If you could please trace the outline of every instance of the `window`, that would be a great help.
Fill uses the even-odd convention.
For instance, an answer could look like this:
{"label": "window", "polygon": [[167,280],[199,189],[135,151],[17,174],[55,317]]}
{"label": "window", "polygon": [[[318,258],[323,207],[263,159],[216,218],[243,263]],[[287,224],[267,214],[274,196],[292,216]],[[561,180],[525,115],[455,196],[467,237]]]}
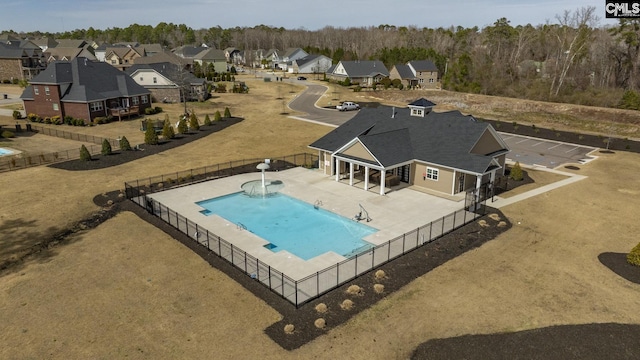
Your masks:
{"label": "window", "polygon": [[432,78],[430,78],[429,81],[429,83],[434,83],[434,79]]}
{"label": "window", "polygon": [[103,106],[102,102],[94,102],[90,103],[90,108],[91,112],[101,111],[103,110]]}
{"label": "window", "polygon": [[139,98],[137,97],[133,97],[132,99],[132,103],[135,107],[136,104],[137,106],[139,102]]}
{"label": "window", "polygon": [[139,78],[142,83],[144,80],[142,76]]}
{"label": "window", "polygon": [[141,102],[144,104],[148,103],[147,102],[147,97],[148,96],[145,95],[141,96]]}
{"label": "window", "polygon": [[425,175],[426,175],[425,178],[437,181],[439,176],[439,169],[427,167]]}
{"label": "window", "polygon": [[422,83],[420,84],[424,83],[424,79],[420,78],[419,81],[419,83]]}
{"label": "window", "polygon": [[157,82],[157,77],[153,77],[153,83],[156,84]]}
{"label": "window", "polygon": [[410,115],[417,116],[423,116],[423,111],[422,109],[418,109],[414,108],[411,110],[412,114]]}
{"label": "window", "polygon": [[45,86],[44,89],[45,89],[45,93],[46,95],[50,95],[50,90],[48,86]]}
{"label": "window", "polygon": [[111,65],[116,64],[116,60],[115,59],[111,59],[111,64],[113,64]]}
{"label": "window", "polygon": [[52,106],[53,106],[53,110],[55,111],[59,111],[59,108],[57,103],[53,103]]}
{"label": "window", "polygon": [[34,87],[34,93],[35,95],[39,95],[39,87],[35,86]]}

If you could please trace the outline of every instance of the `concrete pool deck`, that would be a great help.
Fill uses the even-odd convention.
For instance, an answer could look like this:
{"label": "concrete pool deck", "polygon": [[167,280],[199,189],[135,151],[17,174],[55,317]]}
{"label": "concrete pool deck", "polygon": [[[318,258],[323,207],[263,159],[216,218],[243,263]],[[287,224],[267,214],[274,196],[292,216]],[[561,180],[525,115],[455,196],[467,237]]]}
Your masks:
{"label": "concrete pool deck", "polygon": [[[367,211],[372,221],[364,223],[379,230],[379,231],[363,239],[375,245],[379,245],[463,208],[464,200],[451,200],[406,188],[390,192],[382,196],[377,192],[365,191],[361,188],[338,182],[318,171],[300,167],[278,172],[266,172],[267,181],[281,180],[284,184],[280,192],[311,204],[317,204],[324,209],[351,219],[360,211],[360,204]],[[241,191],[241,185],[246,182],[260,179],[260,173],[256,172],[228,177],[151,194],[147,196],[196,223],[199,228],[205,229],[246,252],[257,259],[296,280],[315,273],[346,259],[337,253],[329,252],[306,261],[283,250],[275,253],[264,247],[268,242],[238,225],[216,215],[206,216],[199,212],[204,209],[195,203],[197,202]]]}

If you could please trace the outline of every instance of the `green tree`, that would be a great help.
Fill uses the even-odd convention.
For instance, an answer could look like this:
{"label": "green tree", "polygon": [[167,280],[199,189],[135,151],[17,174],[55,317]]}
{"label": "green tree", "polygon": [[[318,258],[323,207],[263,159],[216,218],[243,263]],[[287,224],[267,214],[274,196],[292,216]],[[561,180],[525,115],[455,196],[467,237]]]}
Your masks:
{"label": "green tree", "polygon": [[197,117],[195,113],[196,112],[192,112],[190,116],[189,123],[189,128],[193,130],[197,131],[200,129],[200,125]]}
{"label": "green tree", "polygon": [[625,91],[621,100],[618,106],[619,108],[631,110],[640,110],[640,95],[636,92],[632,90]]}
{"label": "green tree", "polygon": [[188,132],[188,127],[187,122],[185,117],[181,117],[178,123],[178,125],[177,129],[179,134],[184,134]]}
{"label": "green tree", "polygon": [[157,133],[155,131],[153,124],[151,120],[147,120],[145,135],[145,144],[152,145],[157,145],[159,141]]}
{"label": "green tree", "polygon": [[91,161],[92,159],[90,152],[88,150],[84,144],[83,144],[80,149],[80,160],[85,161]]}
{"label": "green tree", "polygon": [[224,117],[227,118],[231,118],[231,114],[229,108],[227,107],[225,107],[224,113]]}
{"label": "green tree", "polygon": [[216,122],[221,120],[221,115],[219,111],[217,109],[216,112],[214,114],[214,121],[216,121]]}
{"label": "green tree", "polygon": [[512,168],[511,169],[509,177],[513,180],[516,181],[520,181],[524,179],[523,171],[519,162],[516,162]]}
{"label": "green tree", "polygon": [[170,122],[167,114],[164,121],[162,133],[162,137],[165,139],[171,139],[175,138],[175,132]]}
{"label": "green tree", "polygon": [[634,247],[631,252],[627,255],[627,259],[628,263],[629,263],[636,266],[640,266],[640,243]]}
{"label": "green tree", "polygon": [[102,143],[101,154],[107,156],[105,155],[110,155],[112,152],[112,148],[110,143],[107,139],[103,139]]}
{"label": "green tree", "polygon": [[131,146],[126,136],[122,136],[119,141],[120,149],[124,151],[128,151],[131,150]]}
{"label": "green tree", "polygon": [[210,126],[211,124],[211,120],[209,114],[207,114],[205,115],[204,124],[206,126]]}

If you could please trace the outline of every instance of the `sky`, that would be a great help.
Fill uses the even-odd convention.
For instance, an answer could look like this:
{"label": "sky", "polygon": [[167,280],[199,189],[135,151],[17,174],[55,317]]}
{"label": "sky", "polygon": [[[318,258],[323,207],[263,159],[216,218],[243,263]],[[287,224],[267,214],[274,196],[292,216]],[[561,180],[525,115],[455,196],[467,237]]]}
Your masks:
{"label": "sky", "polygon": [[217,27],[227,28],[263,25],[293,29],[318,30],[328,26],[339,28],[377,26],[382,24],[432,28],[458,26],[468,28],[477,26],[481,29],[494,23],[498,18],[506,17],[512,26],[531,24],[535,26],[547,23],[557,23],[556,16],[563,14],[565,10],[574,11],[582,7],[591,6],[596,7],[596,15],[600,18],[599,26],[616,25],[616,20],[605,19],[604,0],[438,0],[304,0],[282,1],[256,0],[144,0],[140,1],[122,0],[3,0],[0,9],[0,31],[11,30],[18,32],[40,31],[45,32],[61,32],[92,27],[96,29],[125,28],[132,24],[156,26],[160,22],[186,25],[194,29]]}

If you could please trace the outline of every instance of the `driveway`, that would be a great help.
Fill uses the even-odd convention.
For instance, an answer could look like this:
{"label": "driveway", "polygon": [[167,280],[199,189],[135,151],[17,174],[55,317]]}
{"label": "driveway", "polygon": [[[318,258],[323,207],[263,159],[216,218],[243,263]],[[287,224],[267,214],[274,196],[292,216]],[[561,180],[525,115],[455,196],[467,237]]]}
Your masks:
{"label": "driveway", "polygon": [[512,151],[506,156],[510,160],[519,162],[524,165],[535,166],[541,166],[553,169],[568,163],[572,163],[585,164],[597,158],[588,154],[598,149],[592,147],[537,138],[528,137],[524,136],[501,132],[500,135]]}
{"label": "driveway", "polygon": [[328,89],[325,85],[305,84],[308,81],[293,79],[289,81],[300,83],[306,85],[307,89],[294,98],[288,105],[292,110],[305,113],[305,115],[293,117],[301,120],[310,121],[336,127],[340,126],[355,116],[358,111],[343,112],[333,109],[320,108],[316,104],[319,99]]}

